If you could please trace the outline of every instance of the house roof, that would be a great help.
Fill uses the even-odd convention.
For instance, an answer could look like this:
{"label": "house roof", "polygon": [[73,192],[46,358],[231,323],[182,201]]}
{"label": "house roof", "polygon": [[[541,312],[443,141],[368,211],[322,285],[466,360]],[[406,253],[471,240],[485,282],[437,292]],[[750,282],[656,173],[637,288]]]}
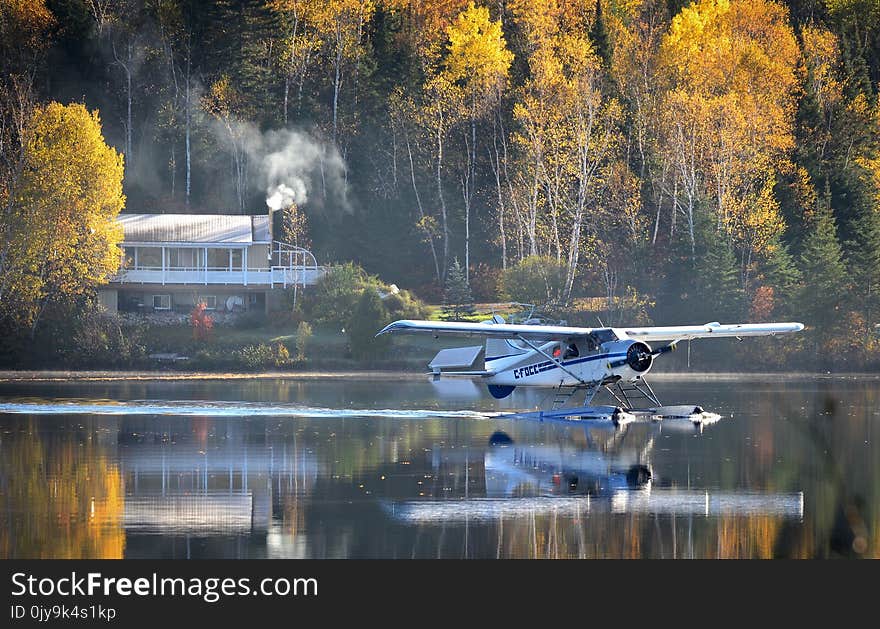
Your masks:
{"label": "house roof", "polygon": [[118,218],[124,230],[124,241],[142,243],[220,243],[241,244],[270,243],[268,216],[187,214],[120,214]]}

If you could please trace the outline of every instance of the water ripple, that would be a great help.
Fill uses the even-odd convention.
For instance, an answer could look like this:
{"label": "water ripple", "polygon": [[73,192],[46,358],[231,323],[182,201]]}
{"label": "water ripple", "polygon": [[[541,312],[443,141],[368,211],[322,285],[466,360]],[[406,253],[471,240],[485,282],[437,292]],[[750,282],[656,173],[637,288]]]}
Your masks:
{"label": "water ripple", "polygon": [[10,401],[0,402],[0,413],[15,414],[50,415],[90,414],[101,415],[160,415],[230,417],[250,416],[316,418],[380,418],[403,419],[453,418],[465,418],[482,419],[494,414],[468,410],[412,409],[338,409],[292,405],[237,401],[174,401],[134,400],[121,402],[111,401],[56,400],[51,402],[41,401]]}

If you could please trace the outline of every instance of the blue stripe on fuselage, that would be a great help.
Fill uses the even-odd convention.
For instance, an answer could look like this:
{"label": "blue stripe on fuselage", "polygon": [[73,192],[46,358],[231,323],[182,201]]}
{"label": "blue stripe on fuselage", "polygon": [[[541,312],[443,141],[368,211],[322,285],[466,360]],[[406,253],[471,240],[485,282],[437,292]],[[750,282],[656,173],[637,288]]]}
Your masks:
{"label": "blue stripe on fuselage", "polygon": [[[621,357],[626,356],[625,352],[621,353],[616,353],[602,354],[580,358],[573,359],[569,361],[564,361],[560,364],[567,366],[578,364],[585,362],[609,358]],[[542,370],[547,370],[542,368],[550,368],[559,367],[558,363],[551,361],[543,361],[545,362],[535,364],[535,367]],[[486,358],[485,361],[495,360],[517,355],[516,353],[511,355]]]}

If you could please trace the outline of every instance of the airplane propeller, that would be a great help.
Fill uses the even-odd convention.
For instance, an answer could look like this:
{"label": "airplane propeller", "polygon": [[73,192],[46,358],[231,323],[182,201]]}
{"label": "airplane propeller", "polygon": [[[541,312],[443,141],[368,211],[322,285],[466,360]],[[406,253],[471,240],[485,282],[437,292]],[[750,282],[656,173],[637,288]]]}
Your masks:
{"label": "airplane propeller", "polygon": [[645,343],[639,342],[635,342],[629,347],[625,358],[610,362],[608,367],[613,368],[620,367],[627,364],[636,372],[645,372],[651,365],[653,357],[675,350],[678,339],[666,345],[651,350]]}

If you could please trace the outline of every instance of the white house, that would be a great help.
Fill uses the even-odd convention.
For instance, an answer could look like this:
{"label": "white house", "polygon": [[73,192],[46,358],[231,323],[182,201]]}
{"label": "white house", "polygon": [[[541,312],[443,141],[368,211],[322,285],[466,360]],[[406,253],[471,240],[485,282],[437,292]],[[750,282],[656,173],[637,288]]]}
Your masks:
{"label": "white house", "polygon": [[101,301],[109,311],[170,311],[189,312],[195,303],[205,302],[208,309],[217,311],[274,310],[283,305],[283,289],[314,284],[324,272],[308,250],[272,239],[269,216],[168,214],[121,214],[118,219],[124,231],[124,261],[119,273],[98,293]]}

